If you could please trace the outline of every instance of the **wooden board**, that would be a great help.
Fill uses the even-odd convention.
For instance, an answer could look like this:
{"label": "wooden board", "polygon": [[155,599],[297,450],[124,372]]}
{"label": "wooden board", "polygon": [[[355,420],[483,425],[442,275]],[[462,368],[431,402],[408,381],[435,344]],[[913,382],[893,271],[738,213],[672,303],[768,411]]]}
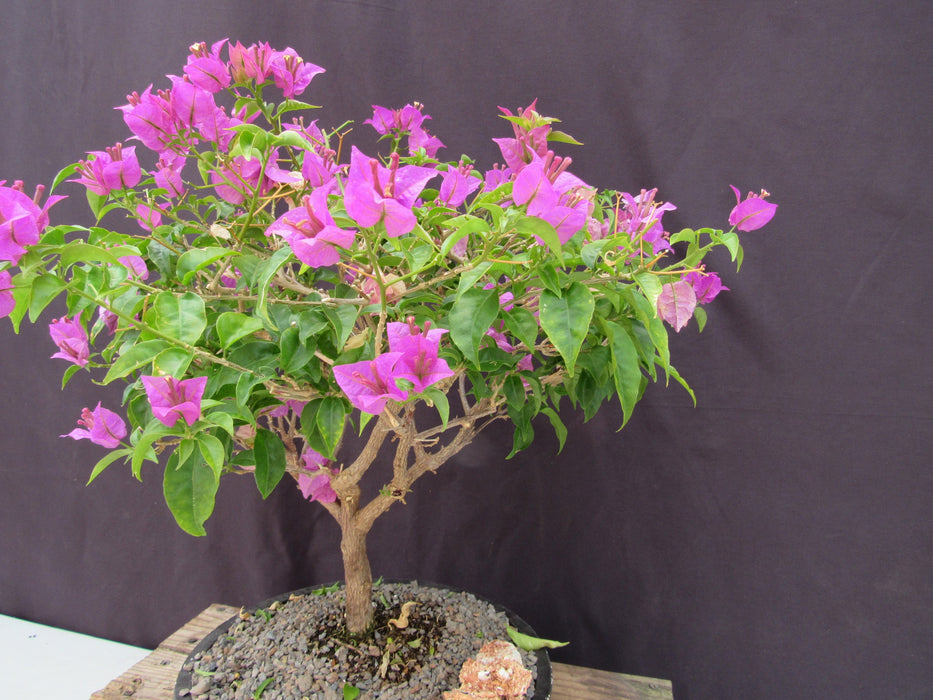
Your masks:
{"label": "wooden board", "polygon": [[[176,677],[187,656],[200,640],[217,626],[239,611],[235,607],[213,604],[168,638],[151,654],[91,696],[91,700],[170,700],[173,696]],[[672,687],[669,681],[602,671],[552,662],[553,674],[552,700],[673,700]]]}

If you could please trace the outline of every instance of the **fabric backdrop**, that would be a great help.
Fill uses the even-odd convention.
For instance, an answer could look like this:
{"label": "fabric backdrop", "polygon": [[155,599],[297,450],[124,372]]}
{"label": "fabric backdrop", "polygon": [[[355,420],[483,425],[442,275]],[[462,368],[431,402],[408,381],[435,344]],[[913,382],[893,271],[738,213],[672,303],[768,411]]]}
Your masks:
{"label": "fabric backdrop", "polygon": [[[423,102],[450,159],[468,152],[487,168],[499,155],[490,138],[509,134],[496,106],[537,105],[586,145],[568,149],[574,173],[590,183],[630,191],[653,187],[680,208],[665,220],[670,231],[688,224],[725,226],[734,184],[744,191],[767,188],[780,206],[771,226],[745,237],[746,261],[738,276],[722,255],[710,261],[730,288],[710,308],[708,329],[687,328],[671,340],[674,363],[698,394],[697,408],[679,386],[652,386],[625,430],[615,406],[588,422],[564,403],[569,438],[561,454],[546,420],[532,448],[508,461],[510,426],[492,428],[377,524],[369,545],[376,575],[441,581],[473,590],[512,607],[544,636],[571,642],[552,656],[560,661],[673,680],[677,700],[732,698],[920,698],[933,696],[933,550],[930,524],[933,397],[931,293],[931,13],[927,2],[736,0],[636,3],[628,0],[446,3],[406,1],[122,2],[4,0],[0,82],[0,179],[48,183],[60,167],[128,136],[116,105],[183,66],[189,43],[226,37],[287,47],[327,69],[306,92],[324,125],[371,117],[371,106]],[[224,480],[207,538],[192,538],[178,530],[162,500],[160,467],[147,466],[140,484],[118,464],[84,487],[101,448],[64,439],[83,406],[120,403],[120,387],[99,387],[83,372],[64,390],[46,325],[59,308],[17,335],[0,321],[0,612],[151,648],[211,602],[246,604],[283,591],[341,577],[336,528],[325,513],[283,483],[266,503],[247,479]],[[69,187],[72,198],[53,209],[55,222],[86,216],[81,188]]]}

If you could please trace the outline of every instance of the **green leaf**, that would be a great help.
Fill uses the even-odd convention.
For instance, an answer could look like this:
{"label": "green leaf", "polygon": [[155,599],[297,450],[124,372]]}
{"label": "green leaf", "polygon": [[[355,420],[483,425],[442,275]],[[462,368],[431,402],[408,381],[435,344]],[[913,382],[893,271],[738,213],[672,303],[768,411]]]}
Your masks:
{"label": "green leaf", "polygon": [[623,422],[621,427],[627,423],[638,400],[641,393],[642,376],[639,359],[639,354],[634,342],[628,332],[618,324],[608,322],[605,324],[613,363],[613,381],[623,412]]}
{"label": "green leaf", "polygon": [[422,392],[430,404],[432,402],[437,409],[442,422],[442,426],[445,430],[448,424],[450,408],[448,400],[446,396],[441,390],[436,387],[429,387]]}
{"label": "green leaf", "polygon": [[58,295],[67,285],[63,280],[53,275],[40,275],[33,281],[31,287],[31,292],[28,310],[30,321],[34,323],[41,313]]}
{"label": "green leaf", "polygon": [[548,418],[554,430],[559,442],[558,454],[561,452],[565,444],[568,433],[567,427],[563,422],[556,411],[549,407],[544,407],[541,410]]}
{"label": "green leaf", "polygon": [[292,252],[290,247],[286,245],[275,252],[259,269],[258,278],[256,282],[256,287],[259,291],[259,297],[257,301],[256,312],[271,323],[266,309],[267,297],[271,280],[282,266],[284,266],[291,256]]}
{"label": "green leaf", "polygon": [[476,217],[465,215],[448,220],[446,224],[453,231],[444,240],[441,246],[441,254],[444,258],[449,254],[454,245],[461,240],[472,233],[481,232],[485,233],[490,231],[489,224],[483,219]]}
{"label": "green leaf", "polygon": [[542,291],[539,306],[541,327],[565,361],[569,376],[573,376],[576,359],[586,337],[595,306],[595,301],[589,289],[578,283],[574,283],[559,297],[549,290]]}
{"label": "green leaf", "polygon": [[456,295],[458,298],[468,291],[474,289],[475,285],[488,271],[492,267],[493,263],[489,261],[485,261],[480,263],[472,269],[466,271],[461,274]]}
{"label": "green leaf", "polygon": [[516,223],[516,228],[519,233],[528,236],[532,236],[543,241],[554,254],[560,263],[563,263],[562,246],[557,231],[549,222],[534,216],[528,216],[520,218]]}
{"label": "green leaf", "polygon": [[489,290],[473,287],[462,294],[453,304],[449,318],[451,339],[475,367],[479,367],[478,349],[487,331],[491,327],[499,312],[498,290],[494,288]]}
{"label": "green leaf", "polygon": [[657,308],[657,302],[662,290],[662,284],[657,275],[644,271],[633,273],[633,277],[646,296],[653,310]]}
{"label": "green leaf", "polygon": [[187,344],[194,344],[200,337],[206,327],[206,317],[204,298],[193,292],[187,292],[181,295],[170,292],[163,292],[155,296],[152,306],[144,313],[144,321],[159,333]]}
{"label": "green leaf", "polygon": [[193,359],[194,355],[183,349],[175,347],[170,347],[158,354],[152,361],[153,374],[161,376],[171,376],[177,379],[182,379],[190,364]]}
{"label": "green leaf", "polygon": [[226,349],[236,341],[263,328],[262,322],[256,318],[240,312],[224,312],[217,317],[216,326],[222,348]]}
{"label": "green leaf", "polygon": [[173,434],[173,429],[166,426],[157,420],[153,420],[147,427],[137,441],[134,447],[131,465],[133,475],[137,480],[141,480],[141,470],[142,462],[146,460],[156,462],[159,459],[152,448],[153,443],[162,438]]}
{"label": "green leaf", "polygon": [[226,458],[226,452],[223,443],[218,438],[206,431],[198,432],[197,438],[199,449],[206,462],[215,472],[219,478],[223,468]]}
{"label": "green leaf", "polygon": [[150,340],[137,343],[121,355],[111,366],[104,379],[102,384],[108,384],[114,380],[124,377],[130,373],[150,363],[156,355],[169,347],[168,342],[161,340]]}
{"label": "green leaf", "polygon": [[346,413],[344,401],[334,396],[327,396],[322,399],[316,413],[315,422],[318,432],[325,448],[324,456],[330,459],[334,459],[336,450],[339,444],[344,430]]}
{"label": "green leaf", "polygon": [[344,700],[355,700],[359,697],[361,693],[360,689],[350,684],[345,684],[343,687],[343,694]]}
{"label": "green leaf", "polygon": [[129,456],[134,451],[130,449],[119,449],[111,452],[97,462],[92,471],[86,485],[90,485],[104,469],[119,458]]}
{"label": "green leaf", "polygon": [[336,351],[341,352],[354,328],[359,310],[357,306],[348,304],[325,308],[325,314],[336,332],[337,338]]}
{"label": "green leaf", "polygon": [[507,626],[507,633],[516,646],[527,651],[532,651],[544,648],[550,648],[552,649],[567,646],[569,642],[560,642],[539,638],[524,634],[511,626]]}
{"label": "green leaf", "polygon": [[205,536],[206,532],[203,525],[213,512],[216,492],[219,485],[219,477],[211,467],[206,464],[198,451],[193,451],[181,463],[177,451],[169,459],[164,475],[163,492],[166,502],[174,516],[177,523],[183,530],[194,536]]}
{"label": "green leaf", "polygon": [[254,476],[259,490],[264,499],[268,497],[284,475],[286,468],[286,458],[284,445],[281,440],[275,433],[261,427],[257,429],[254,444],[254,453],[256,464]]}
{"label": "green leaf", "polygon": [[507,330],[526,346],[529,351],[533,351],[536,344],[539,330],[538,322],[533,313],[527,309],[517,306],[502,314]]}
{"label": "green leaf", "polygon": [[209,247],[205,248],[195,248],[187,251],[178,258],[176,269],[176,273],[183,284],[188,284],[193,276],[200,270],[221,259],[238,253],[227,248],[221,247]]}

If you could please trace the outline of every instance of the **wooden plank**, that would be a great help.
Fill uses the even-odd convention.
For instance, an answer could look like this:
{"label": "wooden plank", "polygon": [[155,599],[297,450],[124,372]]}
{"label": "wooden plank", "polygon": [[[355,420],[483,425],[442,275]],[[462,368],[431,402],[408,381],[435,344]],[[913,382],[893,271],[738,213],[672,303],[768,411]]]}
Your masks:
{"label": "wooden plank", "polygon": [[671,681],[622,674],[552,662],[553,678],[551,700],[673,700]]}
{"label": "wooden plank", "polygon": [[[188,654],[205,635],[237,612],[237,607],[213,604],[169,637],[151,654],[91,696],[91,700],[170,700],[173,696],[176,678]],[[672,687],[669,681],[608,672],[552,662],[553,680],[551,700],[673,700]]]}

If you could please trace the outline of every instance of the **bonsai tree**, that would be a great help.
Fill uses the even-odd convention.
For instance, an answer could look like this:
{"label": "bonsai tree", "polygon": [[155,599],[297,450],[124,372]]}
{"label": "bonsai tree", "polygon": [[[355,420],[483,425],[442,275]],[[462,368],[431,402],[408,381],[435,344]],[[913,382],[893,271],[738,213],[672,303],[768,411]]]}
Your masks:
{"label": "bonsai tree", "polygon": [[[429,117],[418,102],[394,110],[378,106],[364,123],[378,132],[386,148],[376,156],[348,144],[349,122],[329,128],[303,118],[312,107],[297,99],[322,70],[291,50],[223,41],[192,46],[181,76],[169,76],[169,86],[132,93],[119,109],[132,136],[60,171],[49,192],[68,182],[84,188],[95,225],[50,224],[50,209],[60,196],[26,195],[22,182],[0,187],[0,311],[18,329],[24,317],[33,322],[61,295],[68,311],[48,326],[56,357],[66,362],[63,385],[78,371],[90,371],[100,383],[126,382],[122,407],[85,408],[68,438],[88,439],[109,451],[91,470],[89,482],[118,460],[140,479],[145,464],[163,462],[164,497],[181,529],[203,536],[222,475],[250,474],[264,499],[285,477],[341,525],[348,630],[365,634],[372,622],[370,569],[365,538],[380,515],[405,498],[419,478],[438,469],[491,423],[501,419],[514,424],[513,454],[532,443],[534,417],[545,414],[563,447],[567,432],[559,413],[563,401],[591,418],[605,402],[619,401],[624,426],[649,381],[673,380],[691,391],[671,363],[667,329],[705,323],[704,307],[725,287],[702,260],[713,247],[725,246],[738,267],[743,259],[738,233],[763,227],[776,212],[766,193],[737,195],[727,231],[705,227],[666,233],[661,217],[675,208],[652,189],[633,194],[595,188],[571,173],[571,158],[556,155],[551,146],[577,144],[533,103],[515,113],[503,108],[502,163],[481,170],[466,156],[450,161],[437,158],[443,143],[425,127]],[[364,494],[360,479],[381,468],[380,489]],[[344,435],[360,433],[361,448],[349,454]]]}

